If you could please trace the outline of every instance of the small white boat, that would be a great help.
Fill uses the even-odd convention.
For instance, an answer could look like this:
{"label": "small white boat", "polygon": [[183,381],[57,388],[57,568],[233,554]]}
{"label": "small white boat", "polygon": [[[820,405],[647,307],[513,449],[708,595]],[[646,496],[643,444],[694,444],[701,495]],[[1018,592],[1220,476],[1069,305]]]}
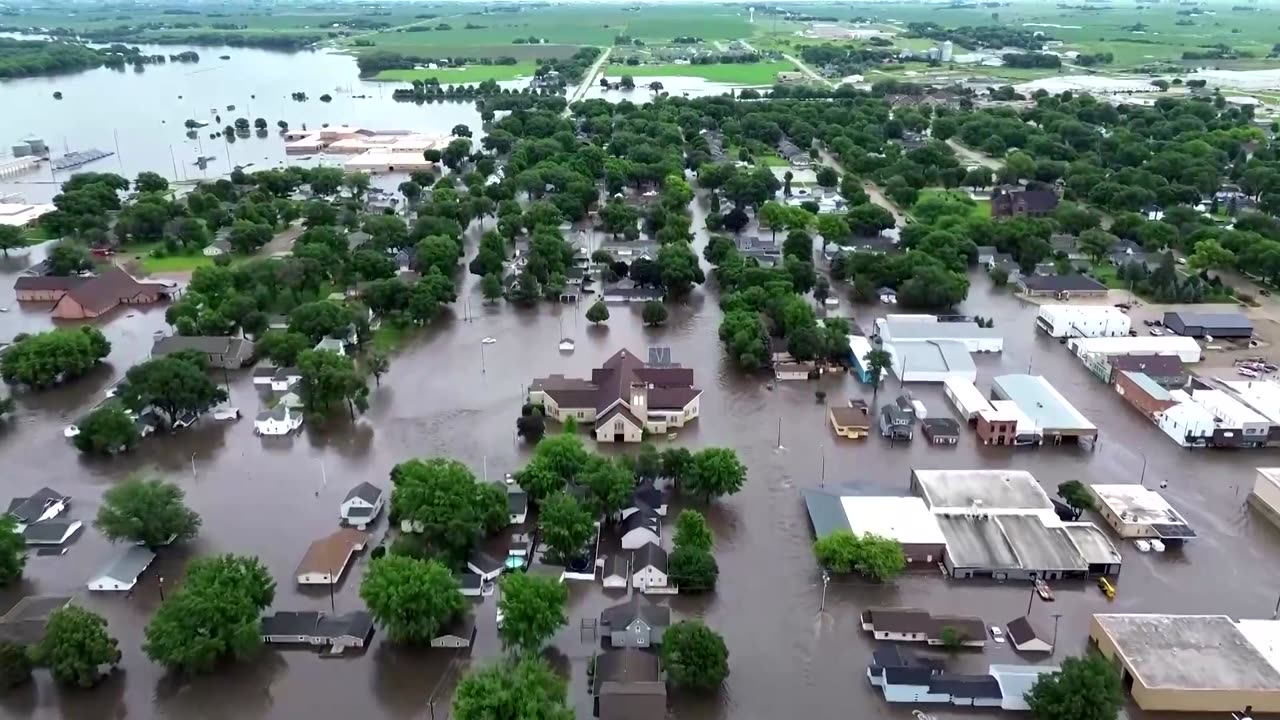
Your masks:
{"label": "small white boat", "polygon": [[1134,542],[1134,546],[1141,552],[1145,553],[1151,551],[1151,544],[1147,540],[1141,539],[1136,539]]}
{"label": "small white boat", "polygon": [[575,348],[575,342],[571,339],[565,338],[560,341],[559,346],[559,350],[563,352],[572,352]]}
{"label": "small white boat", "polygon": [[64,430],[64,438],[74,438],[80,434],[80,430],[77,425],[72,424],[67,426]]}
{"label": "small white boat", "polygon": [[1165,551],[1166,547],[1163,542],[1158,539],[1152,539],[1148,541],[1150,545],[1152,550],[1159,553]]}
{"label": "small white boat", "polygon": [[482,344],[487,345],[495,344],[498,341],[492,337],[486,337],[482,339]]}

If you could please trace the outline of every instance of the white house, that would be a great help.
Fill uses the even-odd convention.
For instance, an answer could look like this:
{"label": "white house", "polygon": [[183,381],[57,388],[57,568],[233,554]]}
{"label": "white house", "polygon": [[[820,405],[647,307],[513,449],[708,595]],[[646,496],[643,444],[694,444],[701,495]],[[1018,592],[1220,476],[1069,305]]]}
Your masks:
{"label": "white house", "polygon": [[630,514],[620,523],[619,530],[621,537],[621,548],[627,550],[637,550],[650,543],[659,544],[661,540],[661,525],[660,516],[653,510],[643,510]]}
{"label": "white house", "polygon": [[382,489],[367,482],[362,482],[349,492],[340,506],[340,519],[362,530],[378,516],[385,502],[385,494]]}
{"label": "white house", "polygon": [[367,534],[350,528],[344,528],[311,544],[295,572],[297,583],[301,585],[337,585],[356,552],[364,549],[367,540]]}
{"label": "white house", "polygon": [[467,560],[467,568],[486,581],[494,581],[505,569],[504,561],[479,551],[473,551]]}
{"label": "white house", "polygon": [[204,248],[202,252],[204,256],[211,257],[215,257],[231,253],[232,247],[229,241],[225,239],[220,239],[212,242]]}
{"label": "white house", "polygon": [[512,525],[522,524],[526,521],[528,508],[528,494],[517,484],[513,483],[506,486],[508,508],[509,514],[509,524]]}
{"label": "white house", "polygon": [[287,392],[302,379],[301,371],[295,367],[276,368],[270,383],[271,390],[275,392]]}
{"label": "white house", "polygon": [[629,558],[626,553],[619,553],[609,557],[604,566],[602,574],[602,583],[604,588],[611,589],[624,589],[629,586],[631,581],[629,569]]}
{"label": "white house", "polygon": [[668,553],[655,543],[648,543],[632,553],[631,582],[632,586],[643,591],[653,588],[668,588]]}
{"label": "white house", "polygon": [[1131,326],[1131,318],[1118,308],[1110,305],[1068,305],[1054,304],[1041,306],[1036,321],[1036,327],[1053,337],[1114,337],[1127,336]]}
{"label": "white house", "polygon": [[155,553],[143,546],[131,545],[86,584],[90,591],[129,591],[136,585],[139,577],[156,557]]}
{"label": "white house", "polygon": [[1155,413],[1154,418],[1157,427],[1175,442],[1184,447],[1207,446],[1213,438],[1217,425],[1215,415],[1204,407],[1191,400],[1190,396],[1183,390],[1174,390],[1169,393],[1179,403],[1164,410]]}
{"label": "white house", "polygon": [[330,337],[326,337],[319,341],[313,349],[317,351],[326,351],[333,352],[340,355],[346,355],[346,344],[342,339]]}
{"label": "white house", "polygon": [[474,641],[476,633],[475,617],[470,613],[465,612],[443,627],[436,636],[430,640],[430,647],[437,648],[469,648]]}
{"label": "white house", "polygon": [[283,404],[279,404],[271,410],[259,413],[254,424],[254,434],[265,436],[279,436],[288,435],[302,426],[304,418],[303,413],[294,410]]}
{"label": "white house", "polygon": [[775,377],[778,381],[804,381],[810,379],[810,375],[815,369],[814,365],[807,363],[779,363],[774,367]]}
{"label": "white house", "polygon": [[483,593],[483,588],[485,583],[484,579],[477,575],[470,573],[465,573],[459,578],[460,594],[466,597],[481,597]]}

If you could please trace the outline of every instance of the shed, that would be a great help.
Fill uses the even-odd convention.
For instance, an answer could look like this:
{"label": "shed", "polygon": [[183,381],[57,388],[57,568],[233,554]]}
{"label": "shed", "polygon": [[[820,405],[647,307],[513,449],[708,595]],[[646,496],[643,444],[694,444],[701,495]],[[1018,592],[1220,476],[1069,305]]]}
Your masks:
{"label": "shed", "polygon": [[1024,616],[1009,622],[1007,626],[1009,641],[1015,649],[1021,652],[1038,652],[1051,653],[1053,649],[1052,639],[1039,633],[1032,624],[1029,617]]}
{"label": "shed", "polygon": [[140,575],[155,560],[156,554],[144,546],[131,545],[127,548],[96,576],[87,583],[88,589],[94,591],[129,591],[135,586]]}
{"label": "shed", "polygon": [[474,642],[476,631],[476,625],[474,615],[469,612],[464,612],[456,617],[439,631],[435,637],[431,639],[430,646],[434,648],[470,648]]}
{"label": "shed", "polygon": [[629,561],[630,559],[626,553],[618,553],[608,557],[602,574],[602,581],[603,587],[611,589],[624,589],[630,585],[631,577]]}

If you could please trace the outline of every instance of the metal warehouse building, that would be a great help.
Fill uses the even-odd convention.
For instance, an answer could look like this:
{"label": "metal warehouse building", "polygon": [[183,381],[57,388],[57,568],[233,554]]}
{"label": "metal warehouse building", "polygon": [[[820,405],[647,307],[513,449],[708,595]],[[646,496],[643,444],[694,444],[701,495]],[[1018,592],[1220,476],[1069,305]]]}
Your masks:
{"label": "metal warehouse building", "polygon": [[1172,332],[1187,337],[1248,338],[1252,336],[1253,330],[1252,320],[1239,313],[1206,313],[1186,311],[1165,312],[1163,323]]}

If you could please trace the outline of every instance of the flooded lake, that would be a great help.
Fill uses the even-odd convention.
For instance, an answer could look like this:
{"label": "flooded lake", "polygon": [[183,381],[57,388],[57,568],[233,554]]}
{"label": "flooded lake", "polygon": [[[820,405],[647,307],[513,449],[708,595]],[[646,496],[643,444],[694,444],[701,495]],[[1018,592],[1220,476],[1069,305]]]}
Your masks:
{"label": "flooded lake", "polygon": [[[350,424],[343,417],[288,440],[254,438],[250,420],[225,425],[206,420],[178,435],[148,438],[134,455],[109,461],[83,460],[62,436],[62,427],[99,401],[112,380],[148,355],[153,333],[165,328],[163,308],[127,309],[99,323],[114,345],[107,366],[67,387],[40,394],[18,394],[19,412],[0,431],[0,458],[6,492],[20,496],[47,484],[74,497],[70,517],[91,521],[105,489],[134,472],[152,472],[182,485],[205,524],[190,547],[166,551],[131,595],[86,592],[83,584],[117,552],[88,527],[62,556],[31,557],[23,584],[0,592],[0,613],[26,594],[65,593],[107,618],[124,654],[121,671],[92,692],[58,691],[43,672],[35,684],[0,697],[0,716],[8,718],[423,718],[446,718],[450,689],[469,663],[498,657],[492,597],[477,612],[480,635],[471,655],[395,648],[379,632],[366,655],[329,661],[307,651],[265,652],[258,658],[194,680],[171,677],[141,654],[142,630],[160,600],[160,577],[172,593],[190,557],[225,552],[259,555],[278,581],[275,609],[329,610],[328,593],[299,590],[293,571],[310,542],[336,529],[338,504],[351,486],[365,480],[387,487],[390,467],[412,457],[447,455],[494,479],[524,463],[529,452],[513,435],[523,389],[535,375],[586,375],[619,348],[671,347],[674,360],[693,369],[703,393],[700,418],[673,442],[691,448],[720,445],[735,448],[750,471],[744,491],[704,509],[714,530],[722,580],[716,594],[671,599],[677,617],[702,617],[726,637],[732,673],[720,693],[700,698],[672,696],[672,716],[683,719],[906,718],[911,707],[889,705],[864,679],[872,645],[858,624],[858,611],[872,605],[910,605],[936,611],[981,615],[988,624],[1001,624],[1025,613],[1026,585],[947,580],[931,570],[908,575],[888,587],[835,581],[820,614],[821,581],[799,488],[844,485],[887,493],[907,493],[910,468],[1018,468],[1034,472],[1051,495],[1062,481],[1137,482],[1143,470],[1201,534],[1184,552],[1142,555],[1126,543],[1117,599],[1109,603],[1091,584],[1059,583],[1056,604],[1033,609],[1037,622],[1052,624],[1050,613],[1062,613],[1057,659],[1084,650],[1089,613],[1101,611],[1211,613],[1270,618],[1280,587],[1277,533],[1244,505],[1256,466],[1280,464],[1276,451],[1181,451],[1096,379],[1059,344],[1033,332],[1034,309],[976,275],[963,312],[991,317],[1006,336],[1003,354],[978,358],[980,387],[1002,372],[1045,374],[1101,430],[1099,448],[984,448],[967,429],[956,447],[836,439],[814,390],[836,403],[873,394],[850,377],[771,385],[764,376],[744,376],[728,364],[716,335],[721,316],[713,286],[701,288],[658,329],[643,328],[637,308],[614,307],[607,327],[592,327],[571,307],[524,310],[482,303],[476,278],[466,274],[453,311],[398,352],[364,416]],[[230,61],[217,61],[218,50],[201,49],[202,63],[4,83],[0,135],[6,142],[34,132],[56,147],[112,149],[118,134],[121,154],[85,169],[136,171],[169,168],[169,145],[189,156],[200,150],[184,138],[183,120],[235,103],[235,114],[314,126],[324,122],[437,131],[478,119],[471,104],[415,105],[391,102],[389,87],[357,81],[351,59],[320,54],[290,56],[232,48]],[[585,669],[597,641],[580,633],[580,621],[619,601],[592,584],[572,582],[568,624],[553,641],[552,660],[566,675],[579,718],[590,716]],[[51,326],[45,309],[14,306],[13,278],[42,252],[38,247],[0,264],[0,337]],[[273,164],[284,159],[275,133],[228,147],[233,163]],[[953,670],[978,670],[991,663],[1036,662],[995,645],[951,660]],[[348,571],[333,600],[338,612],[355,609],[367,555]],[[247,371],[231,375],[231,400],[251,417],[260,405]],[[951,413],[938,387],[911,386],[932,413]],[[884,308],[860,305],[851,311],[866,332]],[[335,94],[331,104],[290,101],[294,90]],[[560,325],[577,340],[576,353],[560,354]],[[995,715],[929,707],[935,717]],[[900,389],[891,379],[879,395],[883,403]],[[694,227],[701,227],[706,205],[696,202]],[[478,231],[473,227],[466,254],[473,257]]]}

